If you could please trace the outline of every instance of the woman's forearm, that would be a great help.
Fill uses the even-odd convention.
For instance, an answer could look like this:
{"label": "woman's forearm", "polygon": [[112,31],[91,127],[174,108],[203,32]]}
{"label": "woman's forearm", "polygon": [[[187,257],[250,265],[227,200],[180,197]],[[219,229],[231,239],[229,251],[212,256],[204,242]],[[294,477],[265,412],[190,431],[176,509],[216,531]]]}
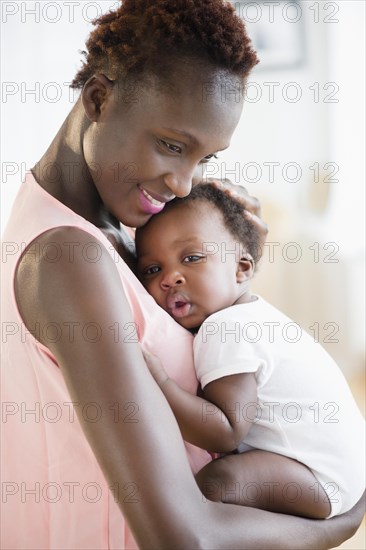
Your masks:
{"label": "woman's forearm", "polygon": [[[346,540],[353,536],[361,524],[365,510],[365,493],[358,503],[347,513],[325,520],[316,520],[269,512],[257,509],[217,503],[211,503],[214,508],[211,512],[213,517],[212,522],[213,529],[205,525],[202,535],[206,537],[203,548],[217,549],[266,550],[328,550],[336,547]],[[231,531],[230,544],[228,542]]]}

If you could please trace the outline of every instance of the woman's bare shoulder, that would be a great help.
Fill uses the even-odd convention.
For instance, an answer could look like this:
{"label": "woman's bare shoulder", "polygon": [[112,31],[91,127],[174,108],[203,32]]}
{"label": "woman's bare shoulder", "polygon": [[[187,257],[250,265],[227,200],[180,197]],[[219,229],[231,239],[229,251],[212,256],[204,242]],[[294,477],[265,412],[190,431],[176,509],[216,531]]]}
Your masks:
{"label": "woman's bare shoulder", "polygon": [[106,308],[116,300],[124,300],[125,296],[118,272],[112,256],[101,241],[95,236],[77,227],[63,226],[48,230],[40,235],[27,246],[19,261],[15,277],[15,295],[21,315],[27,327],[32,331],[35,326],[51,322],[62,322],[72,315],[74,322],[88,322],[90,315],[89,311],[93,306],[97,310],[102,304]]}

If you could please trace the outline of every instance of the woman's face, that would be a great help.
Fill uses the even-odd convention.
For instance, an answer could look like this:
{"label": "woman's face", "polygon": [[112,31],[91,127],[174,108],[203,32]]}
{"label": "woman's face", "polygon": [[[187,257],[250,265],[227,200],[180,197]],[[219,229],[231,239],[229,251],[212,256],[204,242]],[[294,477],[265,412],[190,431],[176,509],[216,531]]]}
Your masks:
{"label": "woman's face", "polygon": [[118,103],[112,90],[103,102],[99,113],[91,123],[85,134],[83,143],[85,159],[100,197],[107,211],[124,224],[133,227],[139,227],[145,224],[152,215],[161,211],[165,203],[176,196],[181,197],[188,195],[192,186],[202,180],[207,162],[213,155],[229,146],[232,134],[239,120],[243,105],[237,94],[225,93],[225,82],[218,76],[208,84],[199,76],[182,84],[179,94],[162,93],[153,88],[141,90],[129,104],[123,104],[123,96]]}

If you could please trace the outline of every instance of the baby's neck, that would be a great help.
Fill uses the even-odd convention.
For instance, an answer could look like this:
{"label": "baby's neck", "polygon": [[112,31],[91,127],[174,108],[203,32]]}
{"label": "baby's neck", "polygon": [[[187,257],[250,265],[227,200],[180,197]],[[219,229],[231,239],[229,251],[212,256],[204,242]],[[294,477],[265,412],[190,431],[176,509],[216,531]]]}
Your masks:
{"label": "baby's neck", "polygon": [[238,299],[231,305],[235,305],[249,303],[257,300],[258,299],[256,295],[252,294],[250,290],[248,288],[244,293],[239,296]]}
{"label": "baby's neck", "polygon": [[[251,293],[252,292],[248,289],[242,294],[241,294],[235,302],[226,306],[227,308],[232,306],[242,304],[253,302],[259,299],[258,298],[257,296]],[[201,325],[198,326],[190,329],[189,329],[192,334],[195,335],[198,331]],[[209,316],[216,312],[212,312]],[[222,308],[222,309],[226,309],[226,308]]]}

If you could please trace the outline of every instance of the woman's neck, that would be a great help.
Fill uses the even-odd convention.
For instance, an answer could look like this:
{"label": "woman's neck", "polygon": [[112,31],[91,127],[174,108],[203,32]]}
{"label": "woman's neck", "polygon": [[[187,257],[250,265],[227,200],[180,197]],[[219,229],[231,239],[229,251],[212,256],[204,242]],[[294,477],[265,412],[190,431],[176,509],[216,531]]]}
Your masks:
{"label": "woman's neck", "polygon": [[86,116],[80,98],[79,98],[46,152],[31,170],[37,182],[49,193],[76,213],[100,228],[114,227],[119,229],[119,222],[110,214],[106,211],[97,191],[84,158],[83,147],[83,135],[91,123]]}

